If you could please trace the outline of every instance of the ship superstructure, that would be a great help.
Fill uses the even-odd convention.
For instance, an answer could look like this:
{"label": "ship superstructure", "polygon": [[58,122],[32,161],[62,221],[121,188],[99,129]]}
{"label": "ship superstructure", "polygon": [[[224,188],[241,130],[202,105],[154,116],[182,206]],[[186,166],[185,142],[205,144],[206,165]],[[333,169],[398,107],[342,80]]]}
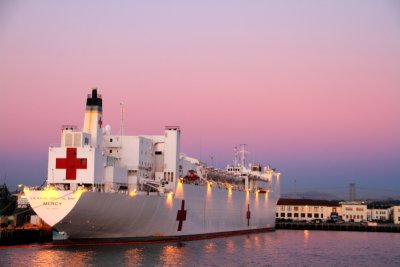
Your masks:
{"label": "ship superstructure", "polygon": [[263,168],[258,164],[245,166],[245,150],[241,150],[241,160],[223,170],[208,167],[203,163],[180,152],[180,139],[181,129],[177,126],[166,126],[163,135],[145,135],[131,136],[111,133],[111,127],[103,124],[102,98],[94,88],[87,98],[83,128],[80,132],[76,126],[64,125],[61,130],[61,145],[49,147],[47,187],[39,189],[24,188],[25,193],[33,209],[42,219],[61,233],[69,240],[96,240],[103,239],[152,240],[219,235],[226,233],[248,232],[274,229],[275,206],[279,196],[279,173],[268,167]]}

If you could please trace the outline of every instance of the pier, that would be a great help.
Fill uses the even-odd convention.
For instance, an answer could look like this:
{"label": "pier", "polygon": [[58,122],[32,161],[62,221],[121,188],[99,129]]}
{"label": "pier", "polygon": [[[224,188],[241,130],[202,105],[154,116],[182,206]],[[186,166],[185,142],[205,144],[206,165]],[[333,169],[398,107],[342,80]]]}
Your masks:
{"label": "pier", "polygon": [[295,222],[277,222],[276,225],[276,229],[302,230],[312,230],[335,231],[353,231],[376,232],[395,232],[400,233],[400,225],[392,224],[382,224],[375,226],[371,226],[354,223],[317,223]]}
{"label": "pier", "polygon": [[35,243],[52,242],[52,228],[30,228],[28,229],[18,228],[16,229],[0,229],[0,245],[11,245],[22,244]]}

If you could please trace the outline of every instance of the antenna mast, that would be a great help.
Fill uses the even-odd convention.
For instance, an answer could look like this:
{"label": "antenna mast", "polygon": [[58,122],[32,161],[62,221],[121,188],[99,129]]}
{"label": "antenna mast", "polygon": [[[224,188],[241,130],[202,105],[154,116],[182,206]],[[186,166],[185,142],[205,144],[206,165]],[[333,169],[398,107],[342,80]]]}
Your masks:
{"label": "antenna mast", "polygon": [[238,155],[237,148],[235,145],[234,150],[234,166],[237,166],[237,157]]}
{"label": "antenna mast", "polygon": [[121,118],[119,119],[121,119],[120,126],[120,136],[123,136],[123,132],[124,116],[124,103],[122,102],[120,102],[121,114],[120,113]]}
{"label": "antenna mast", "polygon": [[247,151],[245,150],[246,146],[246,144],[240,144],[240,145],[241,148],[239,153],[240,155],[241,164],[244,168],[245,164],[246,156]]}

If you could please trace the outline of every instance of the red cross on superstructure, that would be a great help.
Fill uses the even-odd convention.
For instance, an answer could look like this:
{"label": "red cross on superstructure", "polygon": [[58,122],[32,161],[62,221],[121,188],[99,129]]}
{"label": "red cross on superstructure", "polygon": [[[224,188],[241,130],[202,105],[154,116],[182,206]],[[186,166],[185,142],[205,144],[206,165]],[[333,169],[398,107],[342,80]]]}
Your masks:
{"label": "red cross on superstructure", "polygon": [[67,148],[66,154],[66,158],[56,158],[56,169],[66,169],[66,180],[76,180],[77,169],[87,169],[87,159],[85,158],[77,158],[77,148]]}
{"label": "red cross on superstructure", "polygon": [[248,203],[248,209],[246,213],[246,217],[248,221],[248,227],[249,225],[250,219],[251,217],[250,206]]}
{"label": "red cross on superstructure", "polygon": [[182,200],[181,207],[181,209],[177,211],[177,216],[176,220],[179,221],[178,230],[176,231],[182,231],[183,221],[187,220],[186,219],[186,217],[187,211],[183,208],[185,208],[185,200]]}

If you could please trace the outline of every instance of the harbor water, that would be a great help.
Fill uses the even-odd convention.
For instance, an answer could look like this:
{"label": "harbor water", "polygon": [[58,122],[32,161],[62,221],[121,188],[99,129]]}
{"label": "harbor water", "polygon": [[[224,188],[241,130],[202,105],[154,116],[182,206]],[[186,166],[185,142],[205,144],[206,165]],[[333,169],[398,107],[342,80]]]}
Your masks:
{"label": "harbor water", "polygon": [[277,230],[276,232],[245,235],[195,241],[145,244],[120,244],[76,245],[64,246],[40,245],[5,247],[0,248],[0,266],[53,266],[400,266],[400,233],[394,233],[323,231],[295,230]]}

